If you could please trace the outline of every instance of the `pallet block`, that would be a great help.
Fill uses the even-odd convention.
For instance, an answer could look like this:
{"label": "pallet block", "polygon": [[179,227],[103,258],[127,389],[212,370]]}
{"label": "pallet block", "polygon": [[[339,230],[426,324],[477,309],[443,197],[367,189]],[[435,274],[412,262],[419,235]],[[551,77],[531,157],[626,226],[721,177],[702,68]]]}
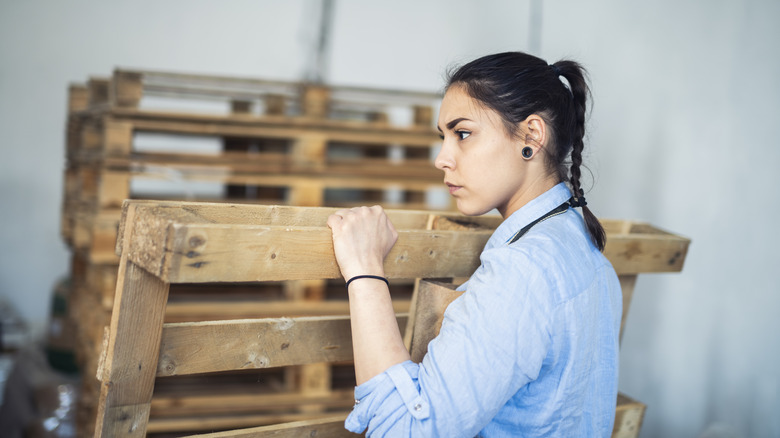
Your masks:
{"label": "pallet block", "polygon": [[[121,260],[115,305],[101,374],[101,398],[95,436],[143,436],[147,430],[155,377],[216,371],[262,368],[327,361],[346,362],[351,356],[348,317],[289,318],[174,324],[163,324],[170,283],[338,278],[329,232],[324,222],[333,209],[152,202],[126,202],[118,245]],[[399,240],[386,262],[386,273],[390,278],[460,277],[469,275],[478,265],[480,252],[498,218],[437,217],[423,212],[392,211],[388,213],[399,231]],[[620,275],[635,275],[641,272],[673,272],[681,270],[689,241],[647,225],[620,221],[604,221],[609,236],[606,254]],[[287,436],[280,430],[341,430],[342,415],[333,419],[271,427],[267,429],[212,436]],[[437,223],[460,230],[435,230]]]}

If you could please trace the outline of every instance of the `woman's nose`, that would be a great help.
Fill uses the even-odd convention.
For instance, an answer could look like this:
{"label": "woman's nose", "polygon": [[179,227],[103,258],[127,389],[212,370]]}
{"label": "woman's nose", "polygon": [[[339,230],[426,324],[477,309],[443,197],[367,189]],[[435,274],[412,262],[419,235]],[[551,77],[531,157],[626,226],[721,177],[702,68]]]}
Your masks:
{"label": "woman's nose", "polygon": [[437,169],[442,170],[448,169],[450,170],[454,169],[455,164],[454,160],[452,156],[449,152],[449,148],[446,147],[446,142],[442,142],[442,146],[435,159],[434,164]]}

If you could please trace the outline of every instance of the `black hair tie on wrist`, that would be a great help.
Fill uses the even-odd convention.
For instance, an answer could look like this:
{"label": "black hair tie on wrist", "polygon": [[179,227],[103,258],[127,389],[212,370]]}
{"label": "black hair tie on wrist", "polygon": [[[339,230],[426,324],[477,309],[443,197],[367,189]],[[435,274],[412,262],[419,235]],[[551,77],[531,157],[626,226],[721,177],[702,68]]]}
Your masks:
{"label": "black hair tie on wrist", "polygon": [[368,278],[373,279],[384,281],[387,285],[389,288],[389,281],[384,277],[372,275],[359,275],[351,278],[346,282],[345,287],[348,288],[351,282],[358,279]]}

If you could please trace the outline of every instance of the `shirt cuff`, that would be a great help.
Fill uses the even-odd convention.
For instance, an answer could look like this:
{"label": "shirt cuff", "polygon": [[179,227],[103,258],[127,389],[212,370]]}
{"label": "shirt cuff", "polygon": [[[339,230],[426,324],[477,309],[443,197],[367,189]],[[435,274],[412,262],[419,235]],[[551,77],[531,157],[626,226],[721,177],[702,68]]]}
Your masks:
{"label": "shirt cuff", "polygon": [[384,422],[384,416],[390,416],[403,406],[412,417],[417,420],[422,420],[430,417],[430,404],[421,397],[418,381],[419,365],[409,360],[390,367],[384,372],[355,388],[355,406],[345,422],[345,427],[352,432],[361,433],[368,427],[368,423],[376,417],[380,422]]}

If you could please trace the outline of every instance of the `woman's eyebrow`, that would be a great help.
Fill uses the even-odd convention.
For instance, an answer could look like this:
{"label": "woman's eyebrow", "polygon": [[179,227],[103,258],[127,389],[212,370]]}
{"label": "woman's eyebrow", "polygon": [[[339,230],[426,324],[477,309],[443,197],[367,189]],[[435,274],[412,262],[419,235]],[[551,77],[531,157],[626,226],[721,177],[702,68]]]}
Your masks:
{"label": "woman's eyebrow", "polygon": [[[446,124],[446,128],[449,130],[453,129],[456,125],[462,121],[471,121],[470,119],[461,117],[462,118],[457,118],[451,121]],[[437,125],[436,127],[439,132],[442,132],[442,129]]]}
{"label": "woman's eyebrow", "polygon": [[469,121],[471,120],[466,118],[460,117],[462,118],[458,118],[454,119],[446,124],[447,129],[449,130],[453,129],[456,125],[462,121]]}

